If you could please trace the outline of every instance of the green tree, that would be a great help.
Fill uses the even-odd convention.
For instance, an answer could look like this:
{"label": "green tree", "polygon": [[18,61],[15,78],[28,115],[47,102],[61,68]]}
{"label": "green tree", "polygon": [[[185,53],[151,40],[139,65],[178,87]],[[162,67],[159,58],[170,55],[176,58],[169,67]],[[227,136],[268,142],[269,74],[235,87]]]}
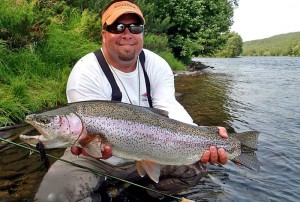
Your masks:
{"label": "green tree", "polygon": [[136,2],[142,10],[146,21],[145,31],[146,35],[149,33],[161,35],[161,34],[164,35],[166,34],[168,29],[170,26],[170,18],[168,17],[164,18],[166,19],[161,19],[157,18],[157,11],[154,3],[155,2],[151,1],[138,0],[134,2]]}
{"label": "green tree", "polygon": [[236,57],[240,55],[242,55],[241,54],[243,50],[243,42],[241,37],[238,33],[234,32],[229,32],[231,33],[226,34],[227,39],[228,38],[227,42],[215,55],[219,57],[223,57],[230,58]]}
{"label": "green tree", "polygon": [[232,24],[233,10],[236,5],[237,7],[237,0],[217,0],[215,1],[207,0],[156,0],[151,2],[155,5],[156,14],[156,18],[162,21],[168,18],[170,19],[169,27],[167,31],[169,45],[175,56],[184,62],[189,63],[193,55],[197,55],[208,56],[213,54],[216,49],[226,42],[226,38],[222,37],[222,33],[227,32]]}

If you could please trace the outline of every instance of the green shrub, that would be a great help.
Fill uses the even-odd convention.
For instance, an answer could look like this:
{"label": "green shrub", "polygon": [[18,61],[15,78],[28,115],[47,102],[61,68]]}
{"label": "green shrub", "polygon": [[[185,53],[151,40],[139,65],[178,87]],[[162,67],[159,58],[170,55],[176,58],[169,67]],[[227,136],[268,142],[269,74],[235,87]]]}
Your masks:
{"label": "green shrub", "polygon": [[167,37],[163,35],[164,36],[152,34],[146,34],[144,38],[144,48],[148,49],[155,52],[165,59],[169,64],[173,70],[186,70],[186,66],[179,60],[175,58],[173,54],[172,55],[171,50],[168,46],[168,44]]}
{"label": "green shrub", "polygon": [[166,60],[172,69],[173,70],[179,70],[184,71],[186,70],[186,66],[179,60],[175,58],[173,54],[170,52],[158,52],[159,55]]}
{"label": "green shrub", "polygon": [[7,45],[11,48],[18,48],[23,47],[35,41],[41,37],[39,32],[37,32],[36,27],[36,15],[34,12],[34,2],[20,1],[2,0],[0,7],[0,38],[7,41]]}
{"label": "green shrub", "polygon": [[168,46],[168,41],[167,37],[163,35],[163,36],[153,34],[149,33],[146,33],[144,37],[144,48],[148,49],[155,52],[170,52],[170,48]]}
{"label": "green shrub", "polygon": [[61,66],[68,65],[73,66],[78,59],[89,52],[97,50],[100,46],[99,43],[94,43],[89,40],[84,36],[83,31],[85,29],[80,26],[81,22],[81,15],[78,13],[73,13],[69,20],[62,25],[53,23],[48,29],[48,40],[40,47],[40,51],[43,56],[43,61],[48,64],[56,65],[57,66]]}

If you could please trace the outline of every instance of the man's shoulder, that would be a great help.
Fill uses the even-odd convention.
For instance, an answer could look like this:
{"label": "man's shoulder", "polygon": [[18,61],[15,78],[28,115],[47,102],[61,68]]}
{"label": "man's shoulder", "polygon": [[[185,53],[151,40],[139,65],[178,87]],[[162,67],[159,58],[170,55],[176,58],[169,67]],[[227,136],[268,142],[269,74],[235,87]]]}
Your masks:
{"label": "man's shoulder", "polygon": [[92,75],[98,72],[99,70],[99,65],[97,59],[92,51],[91,53],[89,53],[80,58],[74,66],[72,70],[73,72],[77,72],[78,74],[91,75]]}
{"label": "man's shoulder", "polygon": [[88,53],[81,58],[80,60],[86,61],[90,61],[88,62],[92,61],[96,61],[96,57],[94,53],[95,52],[92,52]]}
{"label": "man's shoulder", "polygon": [[80,58],[77,62],[75,66],[83,66],[81,65],[88,66],[93,66],[97,65],[97,59],[94,53],[92,52],[89,53]]}

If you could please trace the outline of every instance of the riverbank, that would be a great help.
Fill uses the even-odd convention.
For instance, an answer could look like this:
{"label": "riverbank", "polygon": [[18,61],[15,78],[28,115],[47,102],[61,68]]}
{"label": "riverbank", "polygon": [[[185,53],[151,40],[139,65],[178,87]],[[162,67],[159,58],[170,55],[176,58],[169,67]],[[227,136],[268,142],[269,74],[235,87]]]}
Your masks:
{"label": "riverbank", "polygon": [[207,65],[206,65],[199,61],[192,61],[192,63],[185,68],[188,69],[184,71],[178,70],[173,71],[175,77],[176,76],[187,76],[198,75],[203,73],[203,69],[204,70],[209,68],[212,69],[215,67]]}

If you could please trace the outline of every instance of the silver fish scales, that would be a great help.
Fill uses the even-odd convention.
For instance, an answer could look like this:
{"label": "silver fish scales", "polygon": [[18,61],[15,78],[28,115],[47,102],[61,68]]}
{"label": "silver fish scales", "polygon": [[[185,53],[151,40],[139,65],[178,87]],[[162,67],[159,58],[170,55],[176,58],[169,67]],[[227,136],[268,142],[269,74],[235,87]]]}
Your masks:
{"label": "silver fish scales", "polygon": [[[34,126],[41,134],[43,138],[39,138],[47,148],[66,147],[73,145],[77,145],[82,147],[92,156],[97,157],[101,157],[101,151],[99,151],[99,144],[110,144],[112,147],[112,152],[114,156],[134,160],[136,161],[137,169],[142,177],[146,172],[152,180],[158,182],[160,173],[159,165],[190,165],[200,160],[203,153],[213,145],[219,148],[224,148],[228,154],[228,158],[233,161],[255,170],[259,170],[259,163],[255,154],[258,136],[257,131],[251,131],[238,134],[230,134],[228,139],[224,139],[215,131],[202,127],[191,125],[168,118],[164,111],[155,109],[140,107],[119,102],[101,101],[88,101],[84,102],[73,103],[63,107],[37,114],[27,115],[26,121]],[[33,138],[23,136],[20,138],[29,143],[34,143]],[[89,141],[85,141],[89,135]]]}

